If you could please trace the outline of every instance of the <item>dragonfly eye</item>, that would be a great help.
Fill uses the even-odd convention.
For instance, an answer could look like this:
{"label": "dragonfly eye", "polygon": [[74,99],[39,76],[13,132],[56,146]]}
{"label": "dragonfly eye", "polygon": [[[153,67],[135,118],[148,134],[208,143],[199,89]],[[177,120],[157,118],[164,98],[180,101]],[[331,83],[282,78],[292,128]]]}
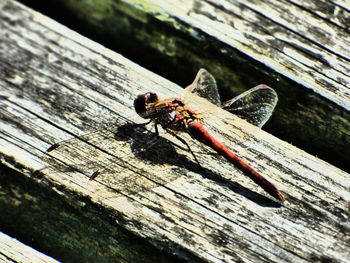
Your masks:
{"label": "dragonfly eye", "polygon": [[147,93],[138,95],[136,99],[134,101],[134,107],[136,112],[141,116],[147,111],[147,108],[146,108],[149,103],[154,103],[158,101],[158,97],[156,93],[148,92]]}
{"label": "dragonfly eye", "polygon": [[149,92],[144,94],[146,98],[146,103],[154,103],[158,101],[158,96],[157,94],[152,92]]}

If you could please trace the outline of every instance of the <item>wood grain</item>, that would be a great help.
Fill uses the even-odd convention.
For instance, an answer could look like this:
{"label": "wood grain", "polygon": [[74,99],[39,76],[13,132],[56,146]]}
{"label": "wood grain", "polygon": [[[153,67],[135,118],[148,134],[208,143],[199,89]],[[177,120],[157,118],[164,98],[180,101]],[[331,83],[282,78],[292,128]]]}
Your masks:
{"label": "wood grain", "polygon": [[28,262],[53,263],[57,261],[37,251],[36,251],[15,239],[14,239],[9,236],[5,234],[0,232],[0,249],[1,247],[0,256],[0,260],[4,262],[24,262],[22,263]]}
{"label": "wood grain", "polygon": [[[164,97],[171,97],[182,90],[177,85],[139,66],[120,55],[13,1],[1,1],[0,85],[1,89],[0,112],[0,148],[2,164],[20,172],[22,177],[69,201],[74,207],[83,206],[93,207],[101,221],[114,221],[108,227],[97,231],[114,233],[113,227],[119,227],[149,243],[184,260],[194,259],[203,262],[231,262],[236,261],[287,262],[334,261],[345,262],[350,258],[348,233],[349,225],[349,199],[350,182],[348,174],[256,128],[220,109],[208,124],[213,134],[263,174],[270,178],[285,194],[286,202],[282,205],[267,197],[264,192],[234,167],[218,156],[207,153],[212,151],[195,143],[191,144],[203,167],[198,167],[189,153],[174,144],[180,144],[168,135],[148,153],[135,154],[135,149],[153,139],[152,133],[144,129],[135,129],[133,123],[142,121],[135,117],[132,106],[133,100],[137,94],[152,90]],[[55,142],[76,137],[74,149],[55,157],[60,159],[49,168],[42,158],[46,149]],[[103,174],[94,181],[88,182],[89,172],[111,159],[116,172]],[[102,247],[107,250],[116,244],[111,236],[111,243]],[[97,135],[111,139],[111,133],[115,139],[112,144]],[[39,220],[48,211],[41,211],[36,215]],[[95,131],[104,127],[110,127],[109,132]],[[54,165],[62,161],[66,165]],[[32,226],[28,225],[27,232],[31,231]],[[93,147],[93,153],[86,148]],[[105,242],[110,242],[107,234]]]}
{"label": "wood grain", "polygon": [[[272,0],[261,2],[252,0],[246,1],[209,0],[173,1],[154,0],[140,1],[76,1],[54,0],[46,5],[41,1],[32,1],[21,0],[49,14],[57,20],[110,47],[154,72],[183,86],[187,85],[200,67],[205,67],[216,77],[223,99],[227,99],[261,83],[267,84],[277,90],[280,100],[273,117],[266,127],[269,132],[334,165],[349,172],[348,167],[350,153],[349,74],[349,33],[348,26],[350,19],[349,4],[344,1],[329,1],[325,3],[318,1],[282,1]],[[59,13],[52,12],[52,2],[59,9],[69,14],[68,19]]]}

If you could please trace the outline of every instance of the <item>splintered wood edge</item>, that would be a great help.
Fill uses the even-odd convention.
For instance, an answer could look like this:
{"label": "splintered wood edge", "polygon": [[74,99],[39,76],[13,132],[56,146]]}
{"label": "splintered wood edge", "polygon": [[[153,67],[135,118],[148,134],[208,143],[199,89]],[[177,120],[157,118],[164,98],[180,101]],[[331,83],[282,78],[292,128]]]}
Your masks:
{"label": "splintered wood edge", "polygon": [[37,251],[32,248],[5,234],[0,231],[0,259],[4,260],[4,262],[44,262],[50,263],[59,262],[54,259],[41,253],[41,252]]}
{"label": "splintered wood edge", "polygon": [[[348,110],[350,106],[348,102],[349,90],[347,86],[350,82],[346,72],[349,68],[347,60],[350,56],[349,43],[349,33],[342,28],[337,27],[333,24],[292,3],[287,3],[276,1],[269,2],[243,1],[238,1],[231,3],[220,1],[214,4],[210,1],[202,1],[198,4],[194,1],[184,4],[180,1],[170,3],[159,0],[149,0],[143,5],[136,4],[132,1],[127,1],[131,6],[153,15],[158,19],[179,28],[189,34],[193,34],[194,29],[202,31],[239,50],[257,60],[262,62],[283,75],[308,88]],[[282,30],[277,30],[278,25],[298,33],[290,35]],[[259,27],[247,26],[247,23],[260,24],[267,27],[266,32]],[[310,54],[321,57],[321,59],[310,59]],[[238,17],[228,15],[231,13],[238,14]],[[308,36],[304,40],[300,35]],[[218,16],[222,19],[212,19]],[[246,8],[239,8],[243,4]],[[269,31],[269,27],[276,29]],[[269,44],[270,40],[275,44]],[[279,49],[280,45],[284,49]]]}

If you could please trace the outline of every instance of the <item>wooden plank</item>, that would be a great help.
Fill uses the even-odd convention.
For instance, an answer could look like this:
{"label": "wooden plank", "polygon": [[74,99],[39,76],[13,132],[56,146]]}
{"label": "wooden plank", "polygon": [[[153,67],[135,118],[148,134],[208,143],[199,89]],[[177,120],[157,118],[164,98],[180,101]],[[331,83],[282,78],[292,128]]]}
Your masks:
{"label": "wooden plank", "polygon": [[[251,261],[274,262],[347,261],[350,257],[347,230],[349,226],[349,199],[350,182],[348,174],[240,120],[228,113],[218,109],[218,115],[207,125],[213,128],[213,134],[220,139],[262,173],[272,179],[286,195],[286,202],[281,205],[265,196],[264,192],[235,168],[225,162],[218,156],[207,154],[198,154],[202,167],[198,167],[188,152],[172,145],[174,139],[165,134],[163,142],[144,155],[135,155],[133,148],[146,143],[152,135],[144,130],[132,129],[133,100],[137,94],[151,90],[165,97],[172,96],[181,90],[177,85],[152,73],[121,56],[91,41],[53,21],[13,1],[1,1],[0,85],[1,89],[0,126],[0,146],[2,164],[20,172],[25,184],[39,184],[45,191],[64,199],[72,205],[69,209],[80,212],[79,207],[89,207],[100,220],[86,228],[94,226],[94,232],[104,234],[104,244],[100,245],[101,239],[82,244],[96,247],[96,253],[108,251],[124,240],[115,238],[114,229],[119,227],[165,251],[179,258],[190,261],[213,262]],[[91,132],[112,122],[118,129],[111,149],[103,143],[98,146],[107,151],[96,150],[84,153],[91,145],[76,140],[76,146],[81,156],[61,155],[61,161],[80,167],[82,173],[65,166],[48,167],[42,160],[43,153],[52,143]],[[102,175],[92,182],[88,181],[89,167],[84,168],[85,164],[103,164],[106,160],[91,160],[103,156],[112,159],[116,168],[115,174]],[[45,214],[56,207],[51,205],[47,210],[38,209],[38,213],[31,216],[45,224]],[[197,144],[193,144],[192,149],[197,152],[211,152]],[[74,232],[70,237],[77,243],[85,235]],[[23,235],[35,229],[34,224],[22,227]],[[51,246],[48,236],[42,245]],[[167,262],[160,255],[164,252],[159,252],[159,262]],[[5,193],[13,193],[10,183]],[[138,262],[147,261],[146,257],[140,257]],[[123,255],[123,260],[132,261],[128,256]],[[59,219],[62,214],[53,210]],[[135,188],[130,190],[130,181]],[[19,208],[13,205],[13,212]],[[6,195],[1,204],[7,200]],[[85,228],[77,225],[80,230]]]}
{"label": "wooden plank", "polygon": [[[349,93],[349,33],[347,29],[350,13],[347,1],[329,1],[325,3],[319,1],[275,0],[260,2],[251,0],[247,1],[208,0],[202,1],[165,1],[161,0],[123,1],[68,1],[55,0],[56,9],[68,11],[70,19],[63,18],[61,13],[49,13],[56,19],[100,41],[155,72],[183,86],[192,80],[187,76],[195,74],[198,68],[205,67],[215,75],[225,99],[261,83],[265,83],[277,90],[280,97],[280,103],[272,120],[267,127],[269,132],[343,169],[348,169],[350,152]],[[40,1],[24,1],[44,11],[46,6]]]}
{"label": "wooden plank", "polygon": [[[47,254],[62,262],[163,262],[183,262],[175,256],[164,251],[160,252],[146,240],[136,236],[124,229],[122,220],[115,223],[118,218],[114,212],[106,211],[100,206],[96,206],[86,200],[75,192],[70,192],[61,184],[51,184],[46,180],[41,180],[33,176],[25,177],[26,173],[21,173],[0,165],[0,210],[2,214],[0,221],[1,229],[8,234],[19,239],[30,246]],[[25,170],[24,166],[20,167],[21,163],[17,162],[15,168]],[[2,161],[6,163],[6,158],[1,154]],[[13,159],[7,163],[13,164]]]}
{"label": "wooden plank", "polygon": [[31,262],[44,262],[50,263],[59,262],[54,259],[43,254],[29,247],[15,239],[12,238],[4,233],[0,232],[0,261],[5,262],[24,262],[22,263]]}

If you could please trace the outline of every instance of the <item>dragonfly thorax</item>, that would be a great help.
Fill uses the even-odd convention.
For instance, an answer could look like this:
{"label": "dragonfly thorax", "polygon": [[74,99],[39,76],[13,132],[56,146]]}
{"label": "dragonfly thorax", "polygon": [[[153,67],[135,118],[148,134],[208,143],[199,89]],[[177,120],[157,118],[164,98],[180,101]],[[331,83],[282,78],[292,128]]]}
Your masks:
{"label": "dragonfly thorax", "polygon": [[201,123],[202,119],[198,116],[200,115],[195,111],[190,109],[182,99],[178,98],[171,98],[163,100],[159,99],[156,93],[149,92],[144,94],[139,95],[134,101],[134,106],[137,113],[142,117],[148,119],[152,119],[155,123],[160,125],[166,129],[171,129],[177,131],[187,131],[188,126],[193,122],[197,122]]}
{"label": "dragonfly thorax", "polygon": [[202,120],[197,112],[189,108],[185,102],[181,99],[177,98],[172,98],[160,101],[154,106],[164,112],[154,120],[158,123],[165,129],[169,128],[175,131],[180,131],[187,132],[188,126],[195,122],[202,123]]}

